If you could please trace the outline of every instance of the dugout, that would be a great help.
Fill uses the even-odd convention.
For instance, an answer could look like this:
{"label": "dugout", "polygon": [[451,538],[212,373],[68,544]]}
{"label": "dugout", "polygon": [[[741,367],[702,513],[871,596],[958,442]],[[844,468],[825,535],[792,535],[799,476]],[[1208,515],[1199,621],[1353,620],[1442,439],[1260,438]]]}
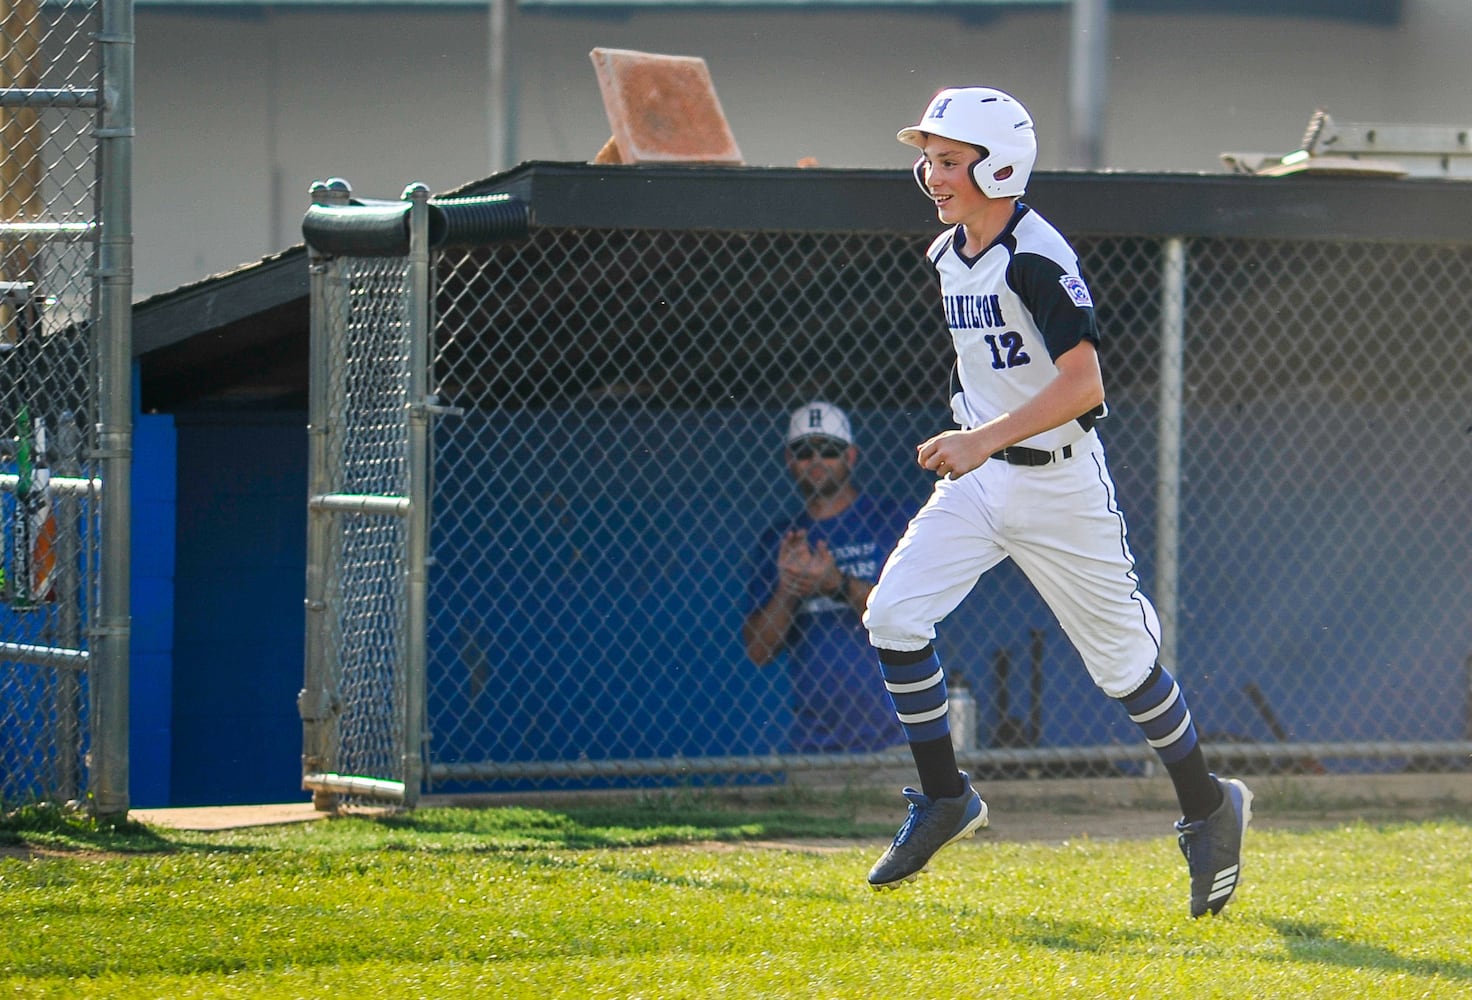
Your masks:
{"label": "dugout", "polygon": [[[919,253],[937,227],[907,172],[528,164],[450,194],[514,193],[532,210],[529,242],[468,253],[439,274],[442,312],[466,333],[440,341],[441,389],[468,416],[439,443],[436,479],[443,487],[458,466],[506,470],[531,440],[573,441],[594,459],[575,488],[517,471],[475,494],[474,515],[443,524],[438,658],[431,710],[447,764],[496,758],[526,763],[522,786],[576,782],[562,762],[585,753],[662,760],[779,750],[785,698],[779,670],[743,671],[734,626],[743,553],[764,512],[793,504],[776,453],[781,412],[816,392],[852,410],[865,445],[864,485],[919,499],[926,486],[902,459],[915,438],[945,420],[947,344]],[[1027,199],[1076,239],[1099,304],[1114,415],[1105,433],[1146,589],[1158,598],[1157,523],[1176,523],[1177,672],[1193,691],[1207,738],[1219,744],[1347,744],[1381,768],[1467,738],[1467,496],[1471,365],[1459,343],[1472,318],[1467,282],[1472,186],[1446,180],[1038,173]],[[134,675],[135,702],[153,728],[134,732],[134,765],[169,769],[166,786],[135,772],[138,805],[265,801],[298,798],[306,513],[307,252],[298,247],[136,304],[134,326],[142,419],[168,428],[153,459],[177,463],[177,490],[156,528],[174,539],[172,648]],[[945,627],[948,663],[983,693],[982,748],[1132,744],[1134,737],[1091,692],[1074,657],[1019,582],[1000,576]],[[1161,494],[1161,332],[1173,302],[1184,307],[1179,493]],[[1048,715],[1032,705],[1034,663],[1048,684]],[[684,465],[718,439],[722,460]],[[683,703],[647,692],[692,691]],[[539,622],[519,632],[489,623]]]}

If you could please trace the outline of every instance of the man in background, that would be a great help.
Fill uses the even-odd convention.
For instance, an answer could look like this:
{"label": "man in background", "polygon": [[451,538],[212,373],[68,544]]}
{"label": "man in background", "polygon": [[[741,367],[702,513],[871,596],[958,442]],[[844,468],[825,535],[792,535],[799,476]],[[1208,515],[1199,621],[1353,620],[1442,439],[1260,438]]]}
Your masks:
{"label": "man in background", "polygon": [[858,454],[847,413],[830,403],[816,399],[792,412],[786,437],[786,466],[804,503],[799,511],[774,523],[763,535],[755,551],[743,637],[748,658],[760,668],[786,652],[793,694],[792,750],[799,753],[876,751],[904,742],[892,701],[873,666],[873,653],[860,618],[879,571],[906,526],[911,512],[897,501],[881,499],[859,491],[852,478]]}

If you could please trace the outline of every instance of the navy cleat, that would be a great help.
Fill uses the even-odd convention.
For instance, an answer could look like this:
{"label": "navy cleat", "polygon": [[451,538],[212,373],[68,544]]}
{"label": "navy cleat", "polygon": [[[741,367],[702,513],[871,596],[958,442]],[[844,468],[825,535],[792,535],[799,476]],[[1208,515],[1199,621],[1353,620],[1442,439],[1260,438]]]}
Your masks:
{"label": "navy cleat", "polygon": [[1251,819],[1252,792],[1238,779],[1218,780],[1223,794],[1223,802],[1208,818],[1188,823],[1182,820],[1175,823],[1180,847],[1187,862],[1191,880],[1191,916],[1196,918],[1208,913],[1217,914],[1228,903],[1239,883],[1241,867],[1241,848],[1245,831]]}
{"label": "navy cleat", "polygon": [[939,850],[958,840],[973,836],[976,830],[988,825],[988,807],[972,786],[968,774],[960,771],[964,792],[956,797],[932,799],[912,788],[905,788],[902,793],[910,802],[908,815],[893,841],[869,872],[868,883],[876,890],[898,887],[901,883],[916,878]]}

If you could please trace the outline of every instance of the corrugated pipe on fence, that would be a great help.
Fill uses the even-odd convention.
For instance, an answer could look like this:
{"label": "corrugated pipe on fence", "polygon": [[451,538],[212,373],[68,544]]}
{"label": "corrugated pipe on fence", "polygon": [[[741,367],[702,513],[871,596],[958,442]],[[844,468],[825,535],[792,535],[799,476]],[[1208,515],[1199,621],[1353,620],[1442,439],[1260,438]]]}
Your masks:
{"label": "corrugated pipe on fence", "polygon": [[[410,201],[352,199],[345,204],[313,204],[305,214],[301,229],[308,244],[319,253],[338,256],[371,257],[406,257],[410,248],[409,221]],[[512,195],[498,194],[445,199],[428,203],[430,248],[487,244],[524,238],[530,229],[530,211],[527,203]],[[325,188],[333,184],[318,182]]]}

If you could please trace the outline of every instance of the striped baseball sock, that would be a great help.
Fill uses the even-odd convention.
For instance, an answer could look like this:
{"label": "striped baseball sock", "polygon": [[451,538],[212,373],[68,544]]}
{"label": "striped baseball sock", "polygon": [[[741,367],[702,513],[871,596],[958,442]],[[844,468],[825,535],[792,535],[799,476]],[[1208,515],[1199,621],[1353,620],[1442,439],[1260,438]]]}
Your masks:
{"label": "striped baseball sock", "polygon": [[881,671],[915,761],[922,792],[932,798],[948,798],[962,794],[963,790],[949,728],[947,688],[944,671],[932,644],[916,651],[877,650]]}
{"label": "striped baseball sock", "polygon": [[1171,674],[1157,663],[1143,685],[1131,694],[1119,699],[1133,721],[1143,732],[1149,745],[1155,750],[1171,778],[1185,819],[1191,821],[1209,816],[1220,803],[1222,793],[1207,769],[1186,699]]}

